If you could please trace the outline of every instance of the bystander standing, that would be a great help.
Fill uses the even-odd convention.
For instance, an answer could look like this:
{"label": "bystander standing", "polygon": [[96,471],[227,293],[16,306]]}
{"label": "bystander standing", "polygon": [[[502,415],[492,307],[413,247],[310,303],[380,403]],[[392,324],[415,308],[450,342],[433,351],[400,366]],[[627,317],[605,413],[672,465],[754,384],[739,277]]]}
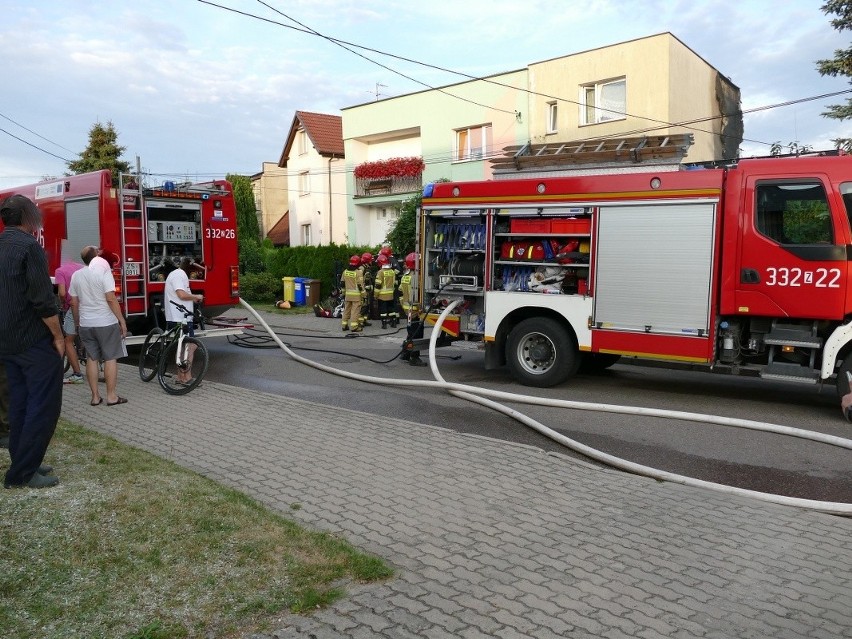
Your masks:
{"label": "bystander standing", "polygon": [[75,343],[77,332],[70,306],[71,300],[69,290],[72,274],[84,267],[79,263],[68,260],[64,262],[55,271],[54,278],[60,303],[62,326],[65,337],[65,355],[72,370],[65,382],[75,384],[84,382],[84,378],[81,372],[80,364]]}
{"label": "bystander standing", "polygon": [[9,396],[9,453],[11,462],[4,479],[5,488],[29,487],[41,488],[57,485],[58,478],[49,474],[53,469],[42,464],[46,452],[55,430],[61,410],[63,369],[62,360],[65,344],[45,252],[35,237],[42,224],[41,212],[32,201],[22,195],[12,195],[0,203],[0,217],[6,227],[0,236],[0,359],[5,366]]}
{"label": "bystander standing", "polygon": [[98,255],[98,247],[86,246],[80,255],[86,267],[75,272],[71,278],[70,289],[72,314],[82,343],[87,353],[86,376],[91,392],[91,406],[97,406],[103,402],[98,385],[99,361],[103,362],[104,379],[106,386],[106,405],[111,406],[127,403],[127,399],[117,395],[117,359],[127,355],[124,339],[126,335],[126,324],[115,295],[115,283],[109,263]]}
{"label": "bystander standing", "polygon": [[[190,288],[189,275],[191,270],[198,267],[190,257],[185,257],[181,260],[179,268],[174,268],[174,264],[166,264],[168,272],[165,282],[164,293],[164,310],[168,328],[187,321],[185,315],[175,304],[179,304],[185,307],[191,314],[194,310],[194,303],[201,303],[205,297],[201,294],[193,294]],[[190,344],[187,358],[190,365],[184,370],[179,370],[175,382],[185,384],[191,381],[190,374],[195,348],[195,344]],[[190,333],[192,330],[192,317],[188,320]]]}

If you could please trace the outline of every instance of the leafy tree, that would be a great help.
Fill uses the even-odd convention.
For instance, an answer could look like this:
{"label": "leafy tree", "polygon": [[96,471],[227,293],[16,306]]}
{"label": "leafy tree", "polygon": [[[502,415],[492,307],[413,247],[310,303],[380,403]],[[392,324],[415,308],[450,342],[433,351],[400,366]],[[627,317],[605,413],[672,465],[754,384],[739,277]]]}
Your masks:
{"label": "leafy tree", "polygon": [[105,126],[98,122],[93,125],[89,132],[89,143],[86,149],[79,155],[79,159],[68,163],[68,169],[74,174],[78,174],[107,169],[111,170],[113,186],[118,184],[118,173],[129,172],[129,163],[120,159],[126,148],[117,144],[118,135],[112,122],[108,121]]}
{"label": "leafy tree", "polygon": [[387,240],[390,244],[395,255],[404,256],[416,250],[416,225],[417,213],[420,207],[423,197],[419,194],[406,199],[401,205],[399,215],[393,227],[387,234]]}
{"label": "leafy tree", "polygon": [[[835,50],[834,58],[817,60],[817,69],[822,76],[828,75],[833,77],[844,76],[852,78],[852,45],[848,48]],[[852,0],[829,0],[822,5],[821,10],[827,15],[833,14],[837,16],[830,21],[832,25],[837,31],[852,30]],[[852,98],[847,98],[845,104],[830,105],[822,116],[843,121],[852,118]],[[842,148],[848,152],[852,152],[852,138],[837,138],[832,140],[837,148]]]}
{"label": "leafy tree", "polygon": [[256,213],[255,201],[250,178],[242,175],[229,174],[225,177],[232,184],[237,220],[237,231],[240,273],[258,273],[265,270],[260,240],[260,231]]}
{"label": "leafy tree", "polygon": [[[400,213],[394,226],[388,233],[386,239],[391,245],[394,254],[403,257],[409,253],[416,251],[417,244],[416,229],[417,214],[422,204],[422,192],[404,200],[400,206]],[[438,178],[434,182],[450,182],[448,178]]]}
{"label": "leafy tree", "polygon": [[811,145],[804,144],[794,141],[786,145],[781,144],[781,143],[777,141],[771,145],[770,152],[770,156],[779,156],[783,155],[784,149],[788,150],[789,154],[796,155],[805,154],[809,153],[813,150]]}

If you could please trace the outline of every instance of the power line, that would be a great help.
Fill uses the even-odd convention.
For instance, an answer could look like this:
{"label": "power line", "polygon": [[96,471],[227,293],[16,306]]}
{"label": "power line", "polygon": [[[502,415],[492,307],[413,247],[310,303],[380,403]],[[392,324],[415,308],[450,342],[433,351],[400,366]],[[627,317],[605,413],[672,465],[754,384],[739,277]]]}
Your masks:
{"label": "power line", "polygon": [[257,0],[257,2],[302,27],[310,34],[315,35],[326,40],[363,59],[400,76],[427,88],[480,107],[491,109],[513,115],[518,115],[516,111],[510,111],[487,105],[453,94],[441,88],[435,87],[389,67],[356,51],[342,42],[322,34],[275,8],[271,6],[263,0]]}
{"label": "power line", "polygon": [[0,132],[4,133],[17,140],[25,144],[46,154],[61,160],[66,163],[70,163],[71,161],[35,145],[9,132],[2,128],[0,128]]}
{"label": "power line", "polygon": [[[480,81],[533,95],[580,106],[586,105],[576,100],[534,91],[527,88],[519,87],[485,77],[479,77],[373,48],[324,35],[305,25],[271,6],[262,0],[256,0],[261,4],[301,26],[300,28],[261,16],[221,5],[207,0],[198,0],[199,2],[257,20],[310,35],[320,37],[341,47],[379,66],[429,88],[434,88],[386,66],[352,50],[350,47],[361,49],[403,61],[463,77],[472,80]],[[716,135],[724,135],[717,132],[690,126],[688,121],[683,124],[677,124],[658,119],[603,107],[595,107],[598,110],[655,123],[659,126],[636,130],[641,133],[674,126]],[[744,141],[771,146],[770,142],[743,138]],[[439,89],[435,89],[450,96],[468,102],[472,101]],[[516,113],[485,105],[472,103],[508,113]],[[724,114],[720,117],[730,117],[743,112],[738,111],[730,114]],[[606,138],[612,136],[600,136]]]}
{"label": "power line", "polygon": [[4,114],[0,113],[0,117],[5,119],[28,132],[56,146],[73,154],[75,154],[75,152],[45,137],[17,122]]}

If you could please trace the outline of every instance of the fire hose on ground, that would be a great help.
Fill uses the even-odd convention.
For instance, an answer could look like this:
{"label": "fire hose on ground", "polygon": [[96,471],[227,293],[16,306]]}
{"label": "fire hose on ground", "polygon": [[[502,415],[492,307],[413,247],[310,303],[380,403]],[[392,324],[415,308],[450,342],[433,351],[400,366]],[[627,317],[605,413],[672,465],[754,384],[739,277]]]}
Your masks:
{"label": "fire hose on ground", "polygon": [[456,301],[447,306],[440,315],[432,331],[429,346],[429,358],[431,370],[436,381],[382,378],[343,371],[305,358],[295,353],[283,343],[265,321],[248,303],[241,299],[241,304],[254,316],[280,348],[292,358],[313,368],[351,379],[373,384],[420,387],[442,389],[455,396],[495,410],[516,420],[569,449],[608,466],[657,480],[712,490],[726,494],[748,497],[767,502],[837,515],[852,516],[852,503],[832,502],[790,497],[746,489],[693,478],[635,463],[603,452],[571,439],[518,411],[487,398],[493,398],[518,403],[581,410],[615,413],[692,421],[769,432],[806,439],[852,450],[852,440],[776,424],[679,411],[545,398],[487,389],[445,381],[437,367],[435,353],[438,335],[446,318],[460,302]]}

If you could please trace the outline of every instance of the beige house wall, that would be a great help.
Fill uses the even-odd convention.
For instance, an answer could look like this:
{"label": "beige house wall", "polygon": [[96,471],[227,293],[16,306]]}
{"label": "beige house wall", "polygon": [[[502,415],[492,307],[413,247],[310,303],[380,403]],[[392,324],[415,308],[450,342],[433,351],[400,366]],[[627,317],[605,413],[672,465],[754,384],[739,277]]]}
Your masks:
{"label": "beige house wall", "polygon": [[288,210],[287,181],[287,174],[286,169],[280,168],[276,162],[262,162],[262,172],[252,180],[256,209],[258,213],[258,220],[261,230],[261,237],[265,237],[269,231]]}
{"label": "beige house wall", "polygon": [[[535,144],[565,142],[589,138],[639,135],[646,130],[651,135],[685,133],[694,134],[694,144],[689,150],[686,160],[690,162],[719,159],[721,155],[720,120],[697,123],[689,127],[669,126],[665,124],[720,116],[721,112],[716,95],[716,84],[719,72],[670,33],[657,35],[531,64],[529,70],[531,93],[529,97],[529,118],[531,141]],[[594,83],[619,79],[626,78],[626,118],[617,120],[583,125],[581,118],[582,87]],[[547,133],[548,102],[557,102],[557,132]]]}

